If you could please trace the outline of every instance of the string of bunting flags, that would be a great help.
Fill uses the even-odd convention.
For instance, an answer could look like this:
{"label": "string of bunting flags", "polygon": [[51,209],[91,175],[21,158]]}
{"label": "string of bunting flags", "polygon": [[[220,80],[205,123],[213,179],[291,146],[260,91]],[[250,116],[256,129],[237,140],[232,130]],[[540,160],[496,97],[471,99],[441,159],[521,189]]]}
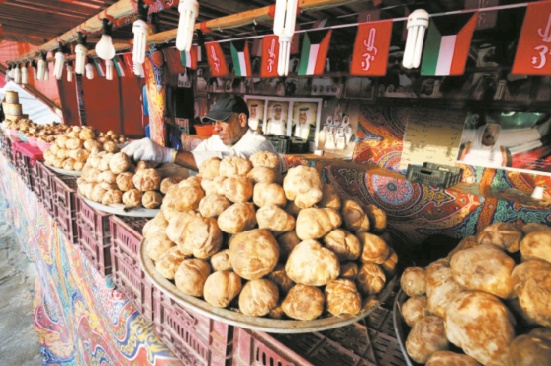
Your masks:
{"label": "string of bunting flags", "polygon": [[[521,28],[511,73],[517,75],[551,75],[551,5],[551,1],[531,3],[452,12],[431,15],[424,42],[420,72],[421,76],[454,76],[463,74],[471,45],[471,41],[479,20],[479,12],[526,7],[523,24]],[[388,65],[393,24],[407,18],[399,18],[325,27],[323,23],[314,25],[313,29],[296,31],[292,41],[291,53],[300,55],[298,63],[289,65],[298,76],[314,76],[323,75],[326,69],[327,56],[333,30],[338,28],[357,27],[356,36],[350,61],[349,72],[351,76],[370,77],[386,76]],[[259,57],[259,77],[264,78],[279,77],[277,70],[279,50],[278,36],[272,35],[246,38],[205,42],[203,51],[199,45],[195,45],[188,51],[178,51],[175,47],[163,52],[167,63],[173,72],[186,74],[186,68],[194,70],[206,55],[211,75],[215,77],[226,77],[230,75],[230,69],[221,43],[230,42],[230,57],[233,67],[233,75],[237,77],[252,77],[251,57]],[[113,61],[118,77],[133,75],[132,70],[131,54],[117,55]],[[105,77],[104,61],[95,58],[94,63],[97,74]],[[302,43],[299,50],[299,38],[302,34]]]}

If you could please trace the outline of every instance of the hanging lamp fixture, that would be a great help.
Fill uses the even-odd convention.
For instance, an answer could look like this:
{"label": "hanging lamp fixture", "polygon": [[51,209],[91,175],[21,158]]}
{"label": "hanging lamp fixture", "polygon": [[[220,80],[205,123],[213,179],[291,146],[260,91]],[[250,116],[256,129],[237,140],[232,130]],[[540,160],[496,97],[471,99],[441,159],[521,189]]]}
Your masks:
{"label": "hanging lamp fixture", "polygon": [[105,61],[106,71],[105,76],[107,80],[113,80],[113,68],[114,64],[112,60],[107,60]]}
{"label": "hanging lamp fixture", "polygon": [[295,31],[297,11],[297,0],[276,0],[275,14],[273,28],[273,33],[279,37],[279,42],[278,75],[283,76],[288,75],[289,63],[290,57],[291,41]]}
{"label": "hanging lamp fixture", "polygon": [[73,61],[71,60],[69,60],[66,65],[67,82],[72,82],[73,80]]}
{"label": "hanging lamp fixture", "polygon": [[106,17],[103,20],[102,32],[102,36],[100,40],[95,47],[96,54],[105,61],[110,60],[114,57],[116,52],[113,44],[111,35],[112,33],[112,24]]}
{"label": "hanging lamp fixture", "polygon": [[142,0],[138,0],[138,15],[137,20],[133,23],[132,27],[133,37],[133,42],[132,61],[138,63],[143,64],[145,60],[146,46],[146,41],[149,29],[147,22],[146,24],[147,14],[147,9],[144,5]]}
{"label": "hanging lamp fixture", "polygon": [[84,74],[84,71],[86,60],[87,49],[85,45],[87,37],[80,32],[78,32],[78,39],[77,44],[75,47],[75,72],[80,75]]}
{"label": "hanging lamp fixture", "polygon": [[28,84],[28,62],[24,62],[22,67],[21,70],[21,84],[24,85]]}
{"label": "hanging lamp fixture", "polygon": [[199,4],[197,0],[181,0],[178,6],[178,10],[180,14],[176,40],[176,48],[181,51],[189,52],[192,45],[195,22],[198,16],[199,12]]}
{"label": "hanging lamp fixture", "polygon": [[20,84],[21,82],[21,71],[19,65],[20,64],[16,64],[13,69],[13,79],[15,83]]}
{"label": "hanging lamp fixture", "polygon": [[60,80],[62,76],[65,60],[65,55],[63,51],[63,46],[61,42],[59,42],[59,47],[57,51],[54,56],[55,60],[54,65],[54,75],[57,80]]}
{"label": "hanging lamp fixture", "polygon": [[408,32],[403,59],[403,66],[408,69],[414,68],[418,68],[420,64],[422,54],[424,33],[429,24],[429,15],[424,9],[417,9],[410,14],[408,18],[407,25]]}
{"label": "hanging lamp fixture", "polygon": [[40,81],[44,80],[46,66],[46,54],[42,51],[38,58],[37,62],[36,73],[36,80]]}
{"label": "hanging lamp fixture", "polygon": [[94,77],[94,67],[88,57],[85,67],[85,74],[87,79],[92,80]]}

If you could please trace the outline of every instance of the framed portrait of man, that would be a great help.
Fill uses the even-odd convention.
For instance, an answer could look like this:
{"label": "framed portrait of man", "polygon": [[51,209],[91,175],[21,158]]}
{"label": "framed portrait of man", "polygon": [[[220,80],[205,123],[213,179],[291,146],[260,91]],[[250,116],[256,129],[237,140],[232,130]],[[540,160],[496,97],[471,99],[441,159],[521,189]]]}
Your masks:
{"label": "framed portrait of man", "polygon": [[263,133],[266,135],[289,135],[290,121],[289,116],[290,106],[290,100],[285,98],[270,98],[267,100],[266,111],[266,122],[263,129]]}
{"label": "framed portrait of man", "polygon": [[295,99],[292,101],[291,130],[289,136],[299,137],[307,140],[314,141],[316,145],[319,134],[320,122],[322,103],[322,99],[304,98],[306,99]]}
{"label": "framed portrait of man", "polygon": [[264,119],[265,113],[266,99],[255,96],[246,95],[244,98],[247,104],[249,111],[249,122],[248,120],[249,128],[253,130],[253,131],[262,132],[264,124],[265,118]]}

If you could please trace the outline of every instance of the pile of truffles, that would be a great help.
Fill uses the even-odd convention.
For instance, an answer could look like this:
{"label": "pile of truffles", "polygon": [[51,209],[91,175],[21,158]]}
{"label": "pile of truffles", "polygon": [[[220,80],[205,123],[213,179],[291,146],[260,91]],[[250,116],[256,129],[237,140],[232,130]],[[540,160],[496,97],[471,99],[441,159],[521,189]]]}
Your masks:
{"label": "pile of truffles", "polygon": [[32,121],[28,119],[23,118],[16,121],[6,120],[6,129],[19,131],[23,133],[29,137],[34,137],[41,141],[50,143],[54,141],[57,135],[61,135],[67,132],[67,130],[72,129],[69,126],[57,123],[48,124],[44,125],[39,125]]}
{"label": "pile of truffles", "polygon": [[184,177],[171,177],[163,179],[161,175],[155,168],[153,163],[141,161],[134,165],[132,159],[126,154],[122,152],[115,153],[104,151],[91,154],[82,170],[82,175],[77,179],[78,193],[88,199],[106,205],[122,204],[128,208],[140,208],[155,209],[161,205],[163,195],[171,184],[181,181]]}
{"label": "pile of truffles", "polygon": [[[407,354],[416,362],[428,365],[480,365],[526,366],[551,365],[551,227],[539,224],[528,224],[518,229],[510,223],[495,223],[476,235],[465,238],[446,257],[433,262],[426,267],[410,267],[405,270],[400,280],[402,289],[410,298],[401,306],[401,313],[405,322],[411,329],[406,341]],[[520,262],[517,254],[520,250]]]}
{"label": "pile of truffles", "polygon": [[386,213],[371,204],[365,208],[352,200],[341,200],[331,185],[323,184],[319,174],[313,167],[299,166],[291,168],[283,179],[279,169],[280,165],[279,156],[270,152],[257,152],[248,159],[238,157],[212,158],[201,164],[198,176],[188,178],[170,187],[163,200],[159,214],[144,226],[144,253],[153,260],[157,271],[166,278],[174,281],[176,287],[184,294],[202,298],[214,307],[237,309],[245,315],[259,317],[266,316],[276,319],[292,319],[308,321],[324,316],[357,315],[366,303],[383,290],[387,278],[393,275],[398,258],[386,241]]}
{"label": "pile of truffles", "polygon": [[96,155],[101,152],[112,153],[119,151],[119,144],[127,141],[126,137],[121,135],[117,135],[110,131],[105,134],[99,133],[92,127],[82,127],[74,126],[69,128],[65,134],[56,136],[55,140],[49,148],[44,151],[43,155],[45,164],[56,168],[73,171],[82,171],[83,168],[89,156],[93,154]]}

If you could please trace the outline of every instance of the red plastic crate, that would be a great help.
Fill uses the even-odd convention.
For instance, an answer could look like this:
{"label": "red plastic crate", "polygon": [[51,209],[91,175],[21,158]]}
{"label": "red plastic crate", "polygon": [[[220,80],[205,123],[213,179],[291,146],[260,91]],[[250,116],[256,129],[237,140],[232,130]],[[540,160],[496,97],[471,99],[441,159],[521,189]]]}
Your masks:
{"label": "red plastic crate", "polygon": [[77,230],[75,216],[75,212],[71,211],[67,212],[66,210],[60,209],[55,205],[55,212],[54,217],[59,227],[68,240],[74,244],[78,244]]}
{"label": "red plastic crate", "polygon": [[98,240],[98,234],[89,230],[77,220],[78,243],[79,243],[81,250],[93,264],[95,268],[105,276],[106,275],[111,274],[112,264],[110,250],[111,242],[109,237],[101,236]]}
{"label": "red plastic crate", "polygon": [[30,163],[30,158],[18,151],[15,151],[15,165],[16,169],[21,177],[21,178],[25,184],[30,190],[34,190],[34,181],[33,170]]}
{"label": "red plastic crate", "polygon": [[37,175],[36,176],[36,181],[39,187],[41,196],[41,201],[43,205],[49,214],[53,217],[55,216],[54,207],[54,202],[53,189],[51,180],[54,173],[47,168],[42,162],[37,161],[35,166]]}
{"label": "red plastic crate", "polygon": [[[308,361],[278,341],[267,333],[234,327],[233,336],[233,341],[234,345],[231,366],[248,366],[252,365],[273,366],[282,366],[311,365]],[[341,365],[338,362],[333,365]]]}
{"label": "red plastic crate", "polygon": [[82,228],[87,230],[100,242],[104,241],[104,239],[109,238],[111,234],[109,218],[111,214],[95,210],[80,198],[76,196],[77,225],[82,226]]}
{"label": "red plastic crate", "polygon": [[142,232],[143,226],[150,220],[146,218],[120,217],[113,215],[109,217],[110,223],[110,228],[112,241],[116,241],[119,249],[123,251],[132,257],[137,261],[137,255],[140,243],[143,237]]}
{"label": "red plastic crate", "polygon": [[224,366],[230,363],[232,355],[232,340],[233,336],[232,327],[225,323],[213,320],[184,308],[167,296],[156,290],[154,294],[154,329],[157,334],[165,343],[180,359],[186,365]]}
{"label": "red plastic crate", "polygon": [[54,203],[57,209],[67,212],[71,211],[73,213],[76,209],[76,195],[77,187],[76,178],[69,176],[62,176],[54,173],[51,177],[51,184],[53,193]]}
{"label": "red plastic crate", "polygon": [[136,218],[118,217],[113,215],[109,217],[111,232],[111,246],[110,250],[113,282],[128,296],[147,321],[151,322],[153,319],[153,286],[145,277],[144,273],[139,265],[137,255],[139,245],[142,239],[141,231],[148,219],[140,218]]}
{"label": "red plastic crate", "polygon": [[140,267],[136,257],[132,257],[120,250],[116,241],[112,241],[110,249],[112,269],[112,278],[117,287],[124,292],[140,312],[145,319],[149,322],[153,322],[153,285],[146,279],[144,274]]}

